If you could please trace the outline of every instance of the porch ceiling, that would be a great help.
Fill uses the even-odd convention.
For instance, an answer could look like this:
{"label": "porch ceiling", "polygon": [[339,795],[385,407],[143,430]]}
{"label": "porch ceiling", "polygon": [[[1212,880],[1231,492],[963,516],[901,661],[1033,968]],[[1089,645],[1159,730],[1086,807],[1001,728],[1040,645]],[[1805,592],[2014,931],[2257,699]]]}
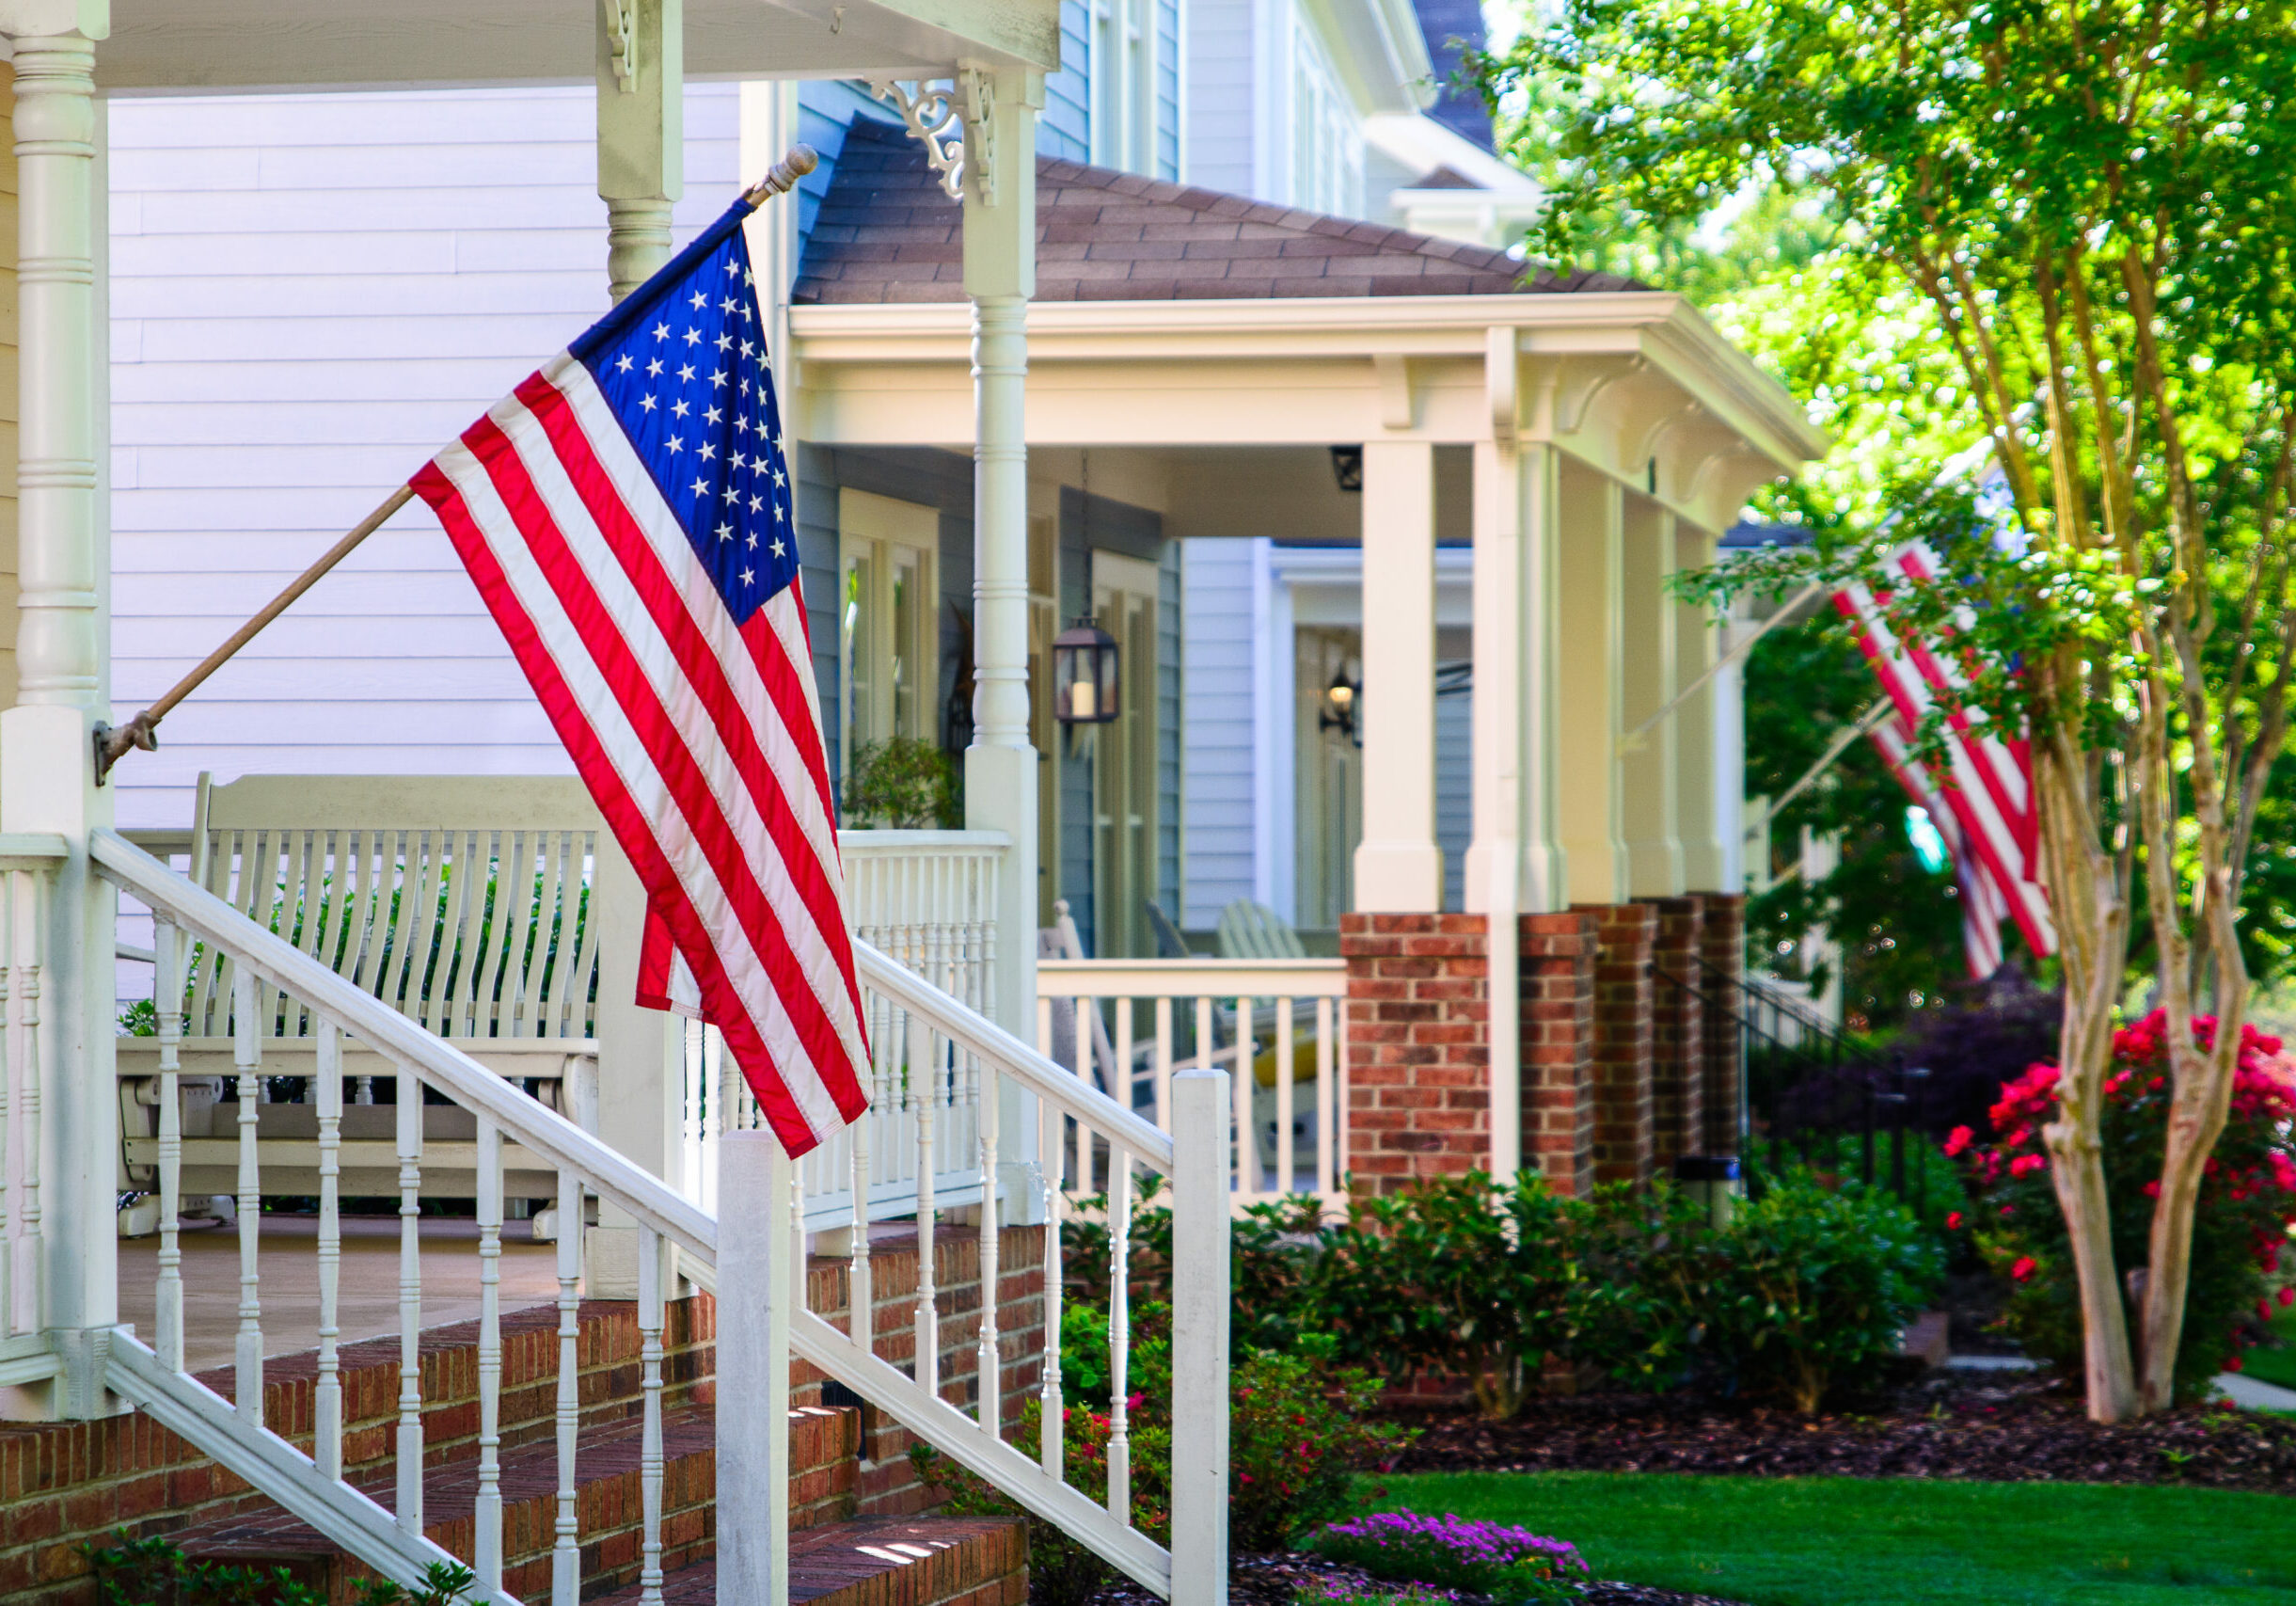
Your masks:
{"label": "porch ceiling", "polygon": [[[325,0],[111,0],[111,36],[97,47],[97,81],[108,93],[207,92],[532,84],[588,84],[594,80],[595,0],[393,0],[385,8]],[[1057,0],[684,0],[686,76],[691,80],[946,74],[954,64],[1057,66]]]}

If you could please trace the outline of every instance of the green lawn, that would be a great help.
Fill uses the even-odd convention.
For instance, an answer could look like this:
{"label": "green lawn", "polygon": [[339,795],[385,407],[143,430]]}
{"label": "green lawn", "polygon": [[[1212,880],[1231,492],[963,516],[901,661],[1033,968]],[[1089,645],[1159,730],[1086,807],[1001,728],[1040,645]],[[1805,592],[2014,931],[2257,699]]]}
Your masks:
{"label": "green lawn", "polygon": [[2296,1306],[2277,1312],[2272,1324],[2274,1334],[2291,1347],[2277,1349],[2257,1348],[2247,1351],[2243,1358],[2243,1370],[2248,1375],[2287,1388],[2296,1389]]}
{"label": "green lawn", "polygon": [[1468,1473],[1400,1475],[1384,1480],[1391,1507],[1502,1520],[1576,1543],[1600,1577],[1706,1593],[1759,1606],[2296,1606],[2296,1554],[2287,1543],[2296,1502],[2281,1496],[2219,1490],[2042,1484],[1987,1484],[1836,1478],[1783,1479],[1653,1473]]}

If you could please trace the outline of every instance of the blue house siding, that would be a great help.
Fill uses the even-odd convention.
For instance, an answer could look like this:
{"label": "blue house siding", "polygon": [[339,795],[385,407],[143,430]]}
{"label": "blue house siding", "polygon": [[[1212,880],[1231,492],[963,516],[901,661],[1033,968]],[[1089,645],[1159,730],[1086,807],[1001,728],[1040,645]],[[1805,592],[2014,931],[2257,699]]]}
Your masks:
{"label": "blue house siding", "polygon": [[1089,39],[1086,8],[1081,0],[1065,0],[1061,7],[1061,67],[1045,79],[1045,105],[1038,119],[1037,148],[1041,156],[1082,162],[1089,160]]}
{"label": "blue house siding", "polygon": [[815,170],[801,181],[799,191],[800,244],[809,235],[831,182],[850,123],[858,117],[898,126],[899,115],[858,83],[840,81],[815,81],[802,84],[799,95],[799,140],[813,147],[820,159]]}
{"label": "blue house siding", "polygon": [[1179,0],[1161,0],[1156,11],[1157,47],[1156,51],[1157,70],[1155,90],[1158,105],[1155,162],[1157,177],[1177,182],[1180,177],[1180,32]]}

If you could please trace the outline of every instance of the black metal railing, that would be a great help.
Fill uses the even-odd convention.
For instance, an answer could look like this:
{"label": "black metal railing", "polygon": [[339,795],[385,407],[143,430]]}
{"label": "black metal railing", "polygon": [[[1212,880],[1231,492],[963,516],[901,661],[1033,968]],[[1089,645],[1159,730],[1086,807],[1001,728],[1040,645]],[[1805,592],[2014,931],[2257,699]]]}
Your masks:
{"label": "black metal railing", "polygon": [[1727,972],[1696,955],[1684,972],[1652,965],[1655,985],[1697,1000],[1708,1061],[1720,1050],[1736,1071],[1737,1097],[1727,1110],[1709,1101],[1711,1115],[1736,1121],[1737,1131],[1709,1131],[1708,1144],[1715,1153],[1739,1152],[1754,1185],[1797,1165],[1887,1188],[1920,1213],[1926,1208],[1926,1169],[1920,1145],[1926,1143],[1926,1069],[1905,1066],[1898,1056],[1829,1023],[1786,994]]}

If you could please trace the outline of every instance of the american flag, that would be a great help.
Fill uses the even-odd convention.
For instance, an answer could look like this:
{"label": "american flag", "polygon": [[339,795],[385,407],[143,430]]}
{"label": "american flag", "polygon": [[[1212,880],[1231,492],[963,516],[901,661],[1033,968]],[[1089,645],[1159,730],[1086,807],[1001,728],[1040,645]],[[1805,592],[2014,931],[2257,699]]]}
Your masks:
{"label": "american flag", "polygon": [[[1948,652],[1896,634],[1884,614],[1890,586],[1929,584],[1937,573],[1937,560],[1924,542],[1898,548],[1876,583],[1855,582],[1834,593],[1835,607],[1857,627],[1859,644],[1894,708],[1871,735],[1886,764],[1937,828],[1947,846],[1962,899],[1965,946],[1971,973],[1981,979],[1997,970],[2004,956],[1998,927],[2003,918],[2014,919],[2036,956],[2054,952],[2056,940],[2045,890],[2039,883],[2037,818],[2033,798],[2030,748],[2024,739],[2005,737],[1978,710],[1959,703],[1964,683]],[[1935,773],[1911,752],[1914,736],[1942,693],[1948,693],[1943,774]]]}
{"label": "american flag", "polygon": [[413,479],[415,489],[435,512],[649,897],[638,1002],[689,1010],[718,1028],[786,1151],[800,1155],[863,1113],[866,1051],[802,600],[791,486],[743,230],[747,201],[737,204],[618,307],[494,406]]}

